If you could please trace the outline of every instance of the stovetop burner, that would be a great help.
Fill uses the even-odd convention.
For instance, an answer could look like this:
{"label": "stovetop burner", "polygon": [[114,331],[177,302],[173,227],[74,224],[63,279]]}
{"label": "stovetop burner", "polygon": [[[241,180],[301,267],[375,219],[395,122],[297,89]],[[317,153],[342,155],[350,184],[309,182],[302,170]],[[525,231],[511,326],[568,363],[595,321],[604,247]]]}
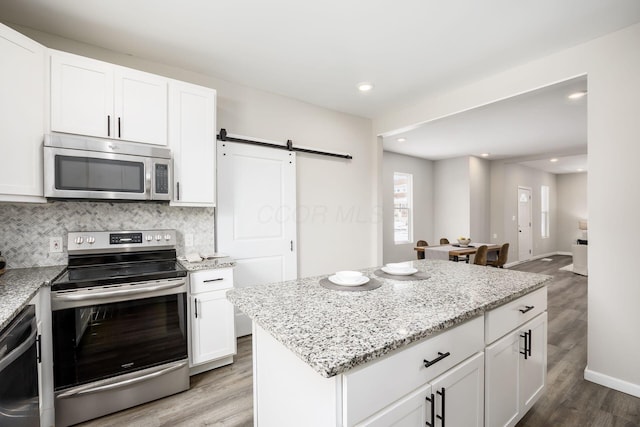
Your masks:
{"label": "stovetop burner", "polygon": [[98,286],[185,277],[188,272],[176,261],[175,240],[175,230],[153,230],[151,231],[97,232],[69,233],[69,265],[65,271],[52,282],[52,291],[70,290]]}

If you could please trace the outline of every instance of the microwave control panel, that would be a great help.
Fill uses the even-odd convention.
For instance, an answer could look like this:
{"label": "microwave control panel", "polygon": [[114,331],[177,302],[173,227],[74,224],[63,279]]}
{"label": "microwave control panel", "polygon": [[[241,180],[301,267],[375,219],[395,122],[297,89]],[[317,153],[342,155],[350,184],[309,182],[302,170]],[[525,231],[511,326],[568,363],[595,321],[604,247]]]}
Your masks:
{"label": "microwave control panel", "polygon": [[167,164],[155,164],[155,194],[169,194],[169,170]]}

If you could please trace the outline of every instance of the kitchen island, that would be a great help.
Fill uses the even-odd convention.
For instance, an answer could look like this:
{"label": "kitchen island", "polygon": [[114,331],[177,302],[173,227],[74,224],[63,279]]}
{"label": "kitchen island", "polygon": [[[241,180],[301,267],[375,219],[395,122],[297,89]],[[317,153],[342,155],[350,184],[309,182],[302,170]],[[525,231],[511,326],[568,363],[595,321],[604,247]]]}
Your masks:
{"label": "kitchen island", "polygon": [[[421,260],[410,263],[429,277],[423,280],[403,281],[382,278],[375,274],[376,268],[361,271],[383,285],[377,289],[360,292],[330,290],[319,285],[322,276],[229,291],[228,299],[254,321],[254,412],[257,425],[357,425],[381,425],[392,422],[387,413],[417,392],[422,397],[413,400],[428,408],[415,411],[416,420],[428,419],[438,412],[435,404],[428,409],[433,380],[471,360],[482,368],[476,370],[476,388],[484,389],[484,351],[527,322],[544,317],[544,333],[536,335],[534,342],[544,339],[544,353],[531,358],[546,365],[546,282],[549,276],[434,260]],[[477,417],[484,419],[484,399],[476,397]],[[516,352],[528,344],[526,336],[523,343],[515,342]],[[457,414],[450,410],[448,427]],[[440,396],[438,403],[444,408],[444,399]],[[513,312],[523,317],[511,319]],[[516,419],[524,414],[519,409]]]}

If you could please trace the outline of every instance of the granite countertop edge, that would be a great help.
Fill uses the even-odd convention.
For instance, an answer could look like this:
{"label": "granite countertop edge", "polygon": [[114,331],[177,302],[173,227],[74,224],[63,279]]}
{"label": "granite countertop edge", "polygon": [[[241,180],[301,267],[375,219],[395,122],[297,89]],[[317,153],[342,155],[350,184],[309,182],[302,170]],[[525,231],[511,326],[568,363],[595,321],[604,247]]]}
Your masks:
{"label": "granite countertop edge", "polygon": [[[245,301],[234,291],[227,294],[228,299],[261,327],[323,377],[329,378],[348,371],[358,366],[381,357],[388,353],[444,331],[481,315],[488,311],[503,305],[522,296],[544,287],[552,277],[546,275],[526,273],[532,277],[536,275],[538,281],[505,296],[476,305],[471,309],[459,312],[454,316],[415,332],[402,338],[388,341],[383,345],[355,354],[347,360],[343,360],[339,362],[324,359],[320,361],[311,359],[308,353],[303,352],[297,344],[296,337],[282,333],[273,324],[273,320],[265,313],[260,313],[261,307],[252,306]],[[328,276],[324,275],[285,282],[281,283],[316,282]],[[361,270],[370,273],[376,269]]]}
{"label": "granite countertop edge", "polygon": [[205,270],[219,269],[226,268],[230,268],[235,267],[236,263],[232,258],[228,257],[223,257],[221,258],[205,259],[199,262],[190,262],[182,258],[178,258],[178,261],[182,267],[183,267],[189,272],[193,272]]}
{"label": "granite countertop edge", "polygon": [[48,266],[44,267],[39,267],[8,269],[0,278],[0,330],[7,326],[33,298],[37,293],[41,287],[50,285],[51,281],[57,277],[65,268],[65,266]]}

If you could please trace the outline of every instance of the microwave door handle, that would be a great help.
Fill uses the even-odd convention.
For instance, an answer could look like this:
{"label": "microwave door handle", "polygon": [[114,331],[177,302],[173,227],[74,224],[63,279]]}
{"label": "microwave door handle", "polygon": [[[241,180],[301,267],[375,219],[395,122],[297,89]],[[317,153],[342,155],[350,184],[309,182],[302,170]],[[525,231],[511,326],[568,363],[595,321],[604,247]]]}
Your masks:
{"label": "microwave door handle", "polygon": [[154,166],[153,162],[149,161],[147,162],[146,163],[146,177],[145,175],[146,180],[145,184],[146,192],[146,199],[151,201],[152,197],[152,170]]}

